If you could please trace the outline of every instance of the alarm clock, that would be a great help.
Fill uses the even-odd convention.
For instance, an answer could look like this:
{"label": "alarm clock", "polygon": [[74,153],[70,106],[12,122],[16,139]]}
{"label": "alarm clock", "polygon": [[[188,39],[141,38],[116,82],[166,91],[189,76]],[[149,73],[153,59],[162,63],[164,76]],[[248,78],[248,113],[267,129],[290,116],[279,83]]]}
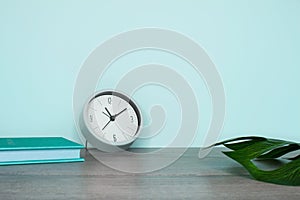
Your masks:
{"label": "alarm clock", "polygon": [[142,121],[141,112],[137,105],[133,100],[133,99],[120,92],[112,91],[100,91],[91,96],[87,101],[83,109],[80,126],[83,135],[90,144],[102,151],[109,152],[113,152],[127,149],[138,137],[141,129]]}

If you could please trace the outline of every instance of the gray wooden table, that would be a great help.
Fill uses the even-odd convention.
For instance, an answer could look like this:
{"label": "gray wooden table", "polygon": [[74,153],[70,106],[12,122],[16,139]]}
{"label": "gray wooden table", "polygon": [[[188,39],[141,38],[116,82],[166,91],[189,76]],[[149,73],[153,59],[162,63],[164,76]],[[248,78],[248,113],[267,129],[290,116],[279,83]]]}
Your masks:
{"label": "gray wooden table", "polygon": [[[47,164],[31,165],[7,166],[0,166],[0,200],[21,199],[34,199],[38,200],[51,199],[144,199],[223,199],[237,200],[250,199],[275,199],[300,200],[300,187],[296,187],[282,186],[255,181],[249,177],[247,172],[238,164],[221,154],[219,149],[214,149],[212,153],[202,161],[197,158],[198,149],[189,149],[180,159],[170,166],[156,172],[145,174],[128,174],[111,169],[105,166],[95,159],[87,152],[82,152],[86,160],[84,163]],[[108,160],[110,155],[106,154]],[[123,161],[126,162],[126,156]]]}

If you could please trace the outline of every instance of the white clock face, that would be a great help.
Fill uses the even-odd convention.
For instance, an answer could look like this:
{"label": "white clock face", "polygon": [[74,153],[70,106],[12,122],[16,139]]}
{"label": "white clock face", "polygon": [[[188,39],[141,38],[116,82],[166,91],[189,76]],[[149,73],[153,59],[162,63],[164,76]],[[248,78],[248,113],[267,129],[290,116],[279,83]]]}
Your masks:
{"label": "white clock face", "polygon": [[93,135],[105,142],[114,145],[121,145],[132,142],[135,139],[140,127],[141,117],[140,119],[140,114],[135,104],[125,96],[119,93],[115,92],[103,92],[94,97],[87,105],[87,123]]}

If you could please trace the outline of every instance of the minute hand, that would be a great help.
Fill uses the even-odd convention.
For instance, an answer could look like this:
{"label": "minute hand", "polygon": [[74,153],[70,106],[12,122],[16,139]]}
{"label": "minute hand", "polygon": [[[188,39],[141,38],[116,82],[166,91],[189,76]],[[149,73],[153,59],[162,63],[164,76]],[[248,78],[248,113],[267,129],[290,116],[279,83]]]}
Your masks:
{"label": "minute hand", "polygon": [[114,117],[115,118],[127,110],[127,108],[124,109],[112,117]]}

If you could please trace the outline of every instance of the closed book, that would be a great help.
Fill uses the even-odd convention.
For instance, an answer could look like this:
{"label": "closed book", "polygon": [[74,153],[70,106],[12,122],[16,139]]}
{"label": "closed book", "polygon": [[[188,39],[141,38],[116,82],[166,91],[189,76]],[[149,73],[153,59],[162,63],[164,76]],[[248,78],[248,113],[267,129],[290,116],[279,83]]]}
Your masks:
{"label": "closed book", "polygon": [[81,162],[85,159],[80,158],[80,149],[84,149],[84,146],[61,137],[34,137],[32,138],[0,138],[0,165],[7,165],[26,164],[49,163],[72,162]]}

